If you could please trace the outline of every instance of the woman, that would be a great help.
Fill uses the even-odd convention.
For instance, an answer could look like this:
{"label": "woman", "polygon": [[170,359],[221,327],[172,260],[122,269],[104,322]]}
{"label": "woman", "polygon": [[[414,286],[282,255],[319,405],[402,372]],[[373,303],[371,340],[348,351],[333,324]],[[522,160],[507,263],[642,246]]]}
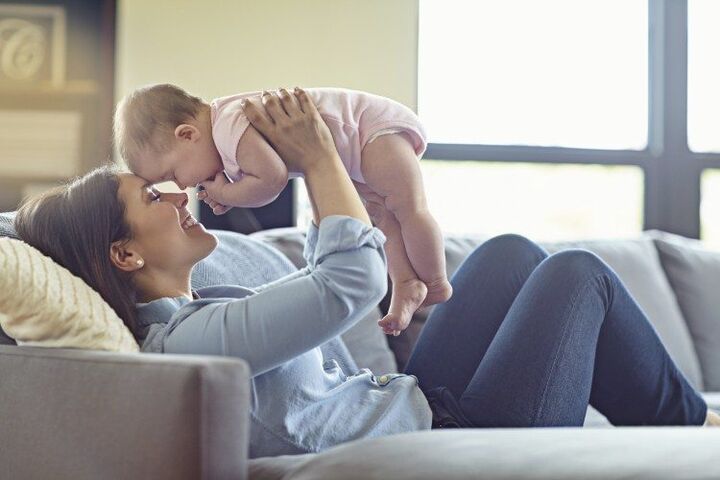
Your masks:
{"label": "woman", "polygon": [[213,251],[217,241],[188,213],[185,193],[162,193],[133,175],[100,169],[68,186],[26,203],[15,220],[19,235],[95,287],[128,324],[145,351],[236,356],[247,360],[253,374],[251,453],[252,457],[318,451],[352,439],[437,427],[581,426],[589,402],[617,425],[699,425],[717,419],[672,362],[650,324],[613,271],[592,253],[577,250],[550,255],[523,237],[508,235],[489,240],[470,255],[453,278],[454,297],[431,314],[405,373],[376,377],[367,370],[345,372],[334,358],[324,358],[319,346],[338,336],[377,303],[386,291],[382,232],[372,227],[369,217],[339,159],[328,130],[304,91],[292,96],[282,89],[278,95],[263,95],[264,109],[248,104],[245,111],[255,127],[270,141],[291,170],[303,171],[315,217],[304,249],[309,267],[253,291],[237,286],[218,286],[191,292],[190,273],[193,265]]}

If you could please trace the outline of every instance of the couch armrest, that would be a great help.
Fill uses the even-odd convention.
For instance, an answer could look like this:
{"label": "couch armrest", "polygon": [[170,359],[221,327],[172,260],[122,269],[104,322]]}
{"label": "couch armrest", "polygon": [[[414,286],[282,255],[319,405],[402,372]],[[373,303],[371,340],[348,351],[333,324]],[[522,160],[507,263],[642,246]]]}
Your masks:
{"label": "couch armrest", "polygon": [[249,426],[249,368],[242,360],[188,355],[130,354],[32,347],[0,346],[0,478],[39,478],[108,479],[122,478],[185,479],[246,479]]}

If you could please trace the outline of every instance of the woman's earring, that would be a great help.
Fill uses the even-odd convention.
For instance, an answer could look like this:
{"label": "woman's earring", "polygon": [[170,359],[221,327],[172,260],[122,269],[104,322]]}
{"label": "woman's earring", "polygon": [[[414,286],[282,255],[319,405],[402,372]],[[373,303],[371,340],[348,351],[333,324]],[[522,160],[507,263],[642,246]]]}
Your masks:
{"label": "woman's earring", "polygon": [[144,261],[142,259],[138,259],[136,262],[136,264],[138,267],[142,267],[144,265]]}

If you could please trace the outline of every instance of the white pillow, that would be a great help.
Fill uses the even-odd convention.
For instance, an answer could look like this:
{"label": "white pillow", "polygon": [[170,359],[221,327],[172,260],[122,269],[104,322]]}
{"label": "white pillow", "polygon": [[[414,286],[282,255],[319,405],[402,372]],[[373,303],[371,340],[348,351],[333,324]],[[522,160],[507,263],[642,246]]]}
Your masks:
{"label": "white pillow", "polygon": [[14,239],[0,238],[0,327],[20,345],[75,348],[127,352],[139,352],[138,345],[127,327],[100,295],[80,279],[28,244]]}

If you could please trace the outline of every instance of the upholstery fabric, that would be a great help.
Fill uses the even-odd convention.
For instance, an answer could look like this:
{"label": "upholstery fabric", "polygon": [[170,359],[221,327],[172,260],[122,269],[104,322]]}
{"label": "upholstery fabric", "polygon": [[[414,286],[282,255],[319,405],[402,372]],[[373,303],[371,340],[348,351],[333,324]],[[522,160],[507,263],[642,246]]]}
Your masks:
{"label": "upholstery fabric", "polygon": [[[655,246],[650,238],[625,240],[607,240],[572,242],[540,243],[550,254],[568,248],[581,248],[590,250],[599,256],[613,268],[641,307],[645,312],[674,360],[693,386],[703,389],[703,382],[700,366],[693,342],[674,293],[662,267]],[[482,237],[466,237],[457,236],[445,238],[448,273],[451,275],[467,255],[483,241]],[[414,339],[407,339],[408,343],[414,344]],[[424,319],[415,317],[414,321]]]}
{"label": "upholstery fabric", "polygon": [[[547,243],[541,245],[551,253],[567,248],[585,248],[597,254],[615,270],[648,316],[670,354],[693,386],[703,388],[703,380],[697,355],[688,329],[672,289],[665,275],[653,242],[648,237],[642,239]],[[410,326],[401,336],[388,339],[383,338],[383,343],[374,344],[379,356],[386,355],[390,352],[390,347],[386,346],[389,340],[398,368],[403,369],[431,308],[416,313]],[[290,228],[258,232],[254,236],[274,245],[292,258],[300,257],[304,235],[297,229]],[[449,236],[445,238],[445,249],[448,274],[450,278],[467,255],[484,241],[484,237]],[[372,335],[375,329],[367,321],[367,335]],[[352,346],[350,341],[348,347],[355,357]]]}
{"label": "upholstery fabric", "polygon": [[313,455],[256,459],[250,461],[250,479],[289,479],[298,480],[339,478],[350,480],[391,478],[397,480],[478,480],[483,479],[604,480],[636,478],[643,479],[698,479],[720,478],[720,465],[716,460],[716,452],[720,445],[720,435],[715,429],[691,427],[637,427],[606,429],[559,428],[535,429],[453,429],[418,432],[356,441]]}
{"label": "upholstery fabric", "polygon": [[29,347],[0,346],[0,420],[0,477],[4,479],[71,479],[75,480],[118,479],[191,480],[241,480],[246,478],[250,391],[248,365],[241,360],[215,357],[159,354],[138,354]]}
{"label": "upholstery fabric", "polygon": [[[648,316],[672,357],[694,387],[703,388],[703,382],[700,366],[691,337],[670,284],[666,278],[653,243],[648,237],[643,239],[545,243],[540,244],[551,253],[568,248],[585,248],[597,254],[615,270]],[[454,236],[445,238],[447,271],[450,277],[469,253],[482,243],[483,237],[471,237]],[[422,325],[428,314],[428,310],[415,314],[413,322],[418,328],[408,329],[399,342],[403,344],[397,348],[395,338],[391,340],[399,364],[403,364],[408,358]]]}
{"label": "upholstery fabric", "polygon": [[296,270],[292,263],[281,253],[271,246],[251,237],[233,232],[218,230],[210,230],[219,240],[218,246],[210,255],[199,263],[192,272],[191,284],[194,289],[215,285],[228,284],[234,284],[251,288],[273,281]]}
{"label": "upholstery fabric", "polygon": [[17,239],[18,237],[17,233],[13,225],[14,220],[15,216],[15,212],[4,212],[0,214],[0,238],[4,237],[8,237]]}
{"label": "upholstery fabric", "polygon": [[660,256],[664,270],[672,286],[693,339],[702,370],[705,388],[710,391],[720,391],[720,252],[703,249],[700,243],[674,235],[654,233],[654,241]]}
{"label": "upholstery fabric", "polygon": [[0,238],[0,323],[4,331],[20,344],[50,347],[62,347],[130,352],[138,352],[138,346],[130,332],[122,321],[103,299],[80,279],[31,246],[21,241],[8,238]]}

